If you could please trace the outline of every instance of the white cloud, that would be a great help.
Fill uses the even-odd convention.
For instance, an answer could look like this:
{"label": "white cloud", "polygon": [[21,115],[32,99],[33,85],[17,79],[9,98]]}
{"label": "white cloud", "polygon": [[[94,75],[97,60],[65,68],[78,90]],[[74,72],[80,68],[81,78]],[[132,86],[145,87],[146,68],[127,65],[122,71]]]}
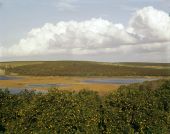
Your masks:
{"label": "white cloud", "polygon": [[19,44],[17,44],[8,49],[8,53],[15,55],[30,55],[35,54],[35,55],[47,53],[56,53],[57,54],[63,52],[63,53],[78,54],[98,53],[98,51],[104,52],[109,48],[115,48],[119,47],[120,44],[128,44],[135,43],[136,39],[129,34],[121,24],[114,24],[106,20],[100,19],[90,19],[92,20],[81,22],[72,21],[68,22],[60,22],[55,25],[48,23],[46,24],[41,28],[34,29],[29,32],[27,37],[24,39],[20,40]]}
{"label": "white cloud", "polygon": [[[29,32],[26,38],[20,40],[19,43],[14,45],[9,48],[4,48],[0,47],[1,57],[9,55],[12,56],[22,56],[45,55],[60,55],[64,54],[69,56],[70,55],[84,55],[84,57],[91,55],[111,54],[114,55],[116,54],[123,55],[126,61],[127,56],[132,57],[134,53],[140,55],[147,54],[151,55],[156,58],[159,55],[165,55],[165,60],[167,60],[165,53],[168,56],[170,41],[170,18],[167,13],[157,10],[152,7],[146,7],[137,11],[132,17],[129,22],[129,26],[126,27],[121,24],[115,24],[107,20],[104,20],[100,18],[96,19],[94,18],[90,20],[79,22],[75,21],[63,22],[59,22],[56,24],[46,23],[43,27],[39,28],[33,29]],[[152,57],[148,57],[147,61],[148,60],[152,60]]]}
{"label": "white cloud", "polygon": [[145,40],[152,41],[170,41],[170,18],[168,14],[162,11],[157,10],[152,7],[146,7],[141,10],[137,11],[135,15],[134,15],[130,21],[130,25],[134,30],[134,32],[138,35],[144,36]]}

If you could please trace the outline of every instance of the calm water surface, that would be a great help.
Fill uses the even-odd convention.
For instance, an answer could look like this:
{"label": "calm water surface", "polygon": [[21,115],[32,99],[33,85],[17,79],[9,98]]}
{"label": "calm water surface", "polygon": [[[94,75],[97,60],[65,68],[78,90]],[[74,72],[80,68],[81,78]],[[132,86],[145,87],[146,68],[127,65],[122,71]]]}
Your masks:
{"label": "calm water surface", "polygon": [[150,81],[157,80],[156,78],[98,78],[94,79],[88,79],[83,81],[83,82],[88,83],[93,83],[108,84],[128,84],[137,83],[141,83],[146,81]]}
{"label": "calm water surface", "polygon": [[49,88],[62,87],[68,86],[68,84],[29,84],[25,87],[28,88]]}
{"label": "calm water surface", "polygon": [[22,78],[11,76],[0,76],[0,80],[13,80],[20,79]]}

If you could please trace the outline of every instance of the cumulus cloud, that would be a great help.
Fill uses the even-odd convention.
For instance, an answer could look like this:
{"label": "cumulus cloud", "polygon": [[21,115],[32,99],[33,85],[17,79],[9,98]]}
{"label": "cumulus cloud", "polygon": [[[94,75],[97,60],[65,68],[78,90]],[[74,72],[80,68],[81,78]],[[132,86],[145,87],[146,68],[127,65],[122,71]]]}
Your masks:
{"label": "cumulus cloud", "polygon": [[58,54],[62,53],[79,54],[87,54],[89,53],[94,54],[99,52],[97,51],[103,52],[107,52],[109,48],[111,50],[116,48],[120,46],[120,44],[128,44],[135,43],[136,39],[127,32],[122,24],[114,24],[106,20],[100,19],[91,19],[91,20],[80,22],[73,21],[67,22],[60,22],[54,25],[49,23],[46,24],[41,28],[34,29],[30,31],[25,39],[20,40],[19,44],[17,44],[11,47],[8,51],[8,53],[15,55],[28,55],[33,54],[54,53]]}
{"label": "cumulus cloud", "polygon": [[157,10],[152,7],[146,7],[141,10],[137,11],[135,15],[134,15],[130,21],[130,25],[132,28],[135,34],[142,36],[144,39],[145,37],[145,41],[170,41],[170,18],[168,14],[162,11]]}
{"label": "cumulus cloud", "polygon": [[125,60],[127,55],[132,57],[134,53],[135,54],[153,54],[153,56],[156,54],[160,55],[168,53],[170,51],[169,47],[170,43],[170,18],[167,13],[157,10],[152,7],[145,7],[145,8],[138,10],[132,17],[129,22],[129,25],[126,27],[121,24],[115,24],[112,22],[99,18],[94,18],[90,20],[80,22],[74,21],[63,22],[59,22],[56,24],[46,23],[43,27],[39,28],[32,29],[25,38],[21,39],[18,44],[13,45],[9,48],[4,48],[0,46],[1,52],[1,57],[6,55],[17,56],[47,55],[59,55],[63,54],[70,55],[93,55],[110,54],[114,55],[116,54],[125,55]]}

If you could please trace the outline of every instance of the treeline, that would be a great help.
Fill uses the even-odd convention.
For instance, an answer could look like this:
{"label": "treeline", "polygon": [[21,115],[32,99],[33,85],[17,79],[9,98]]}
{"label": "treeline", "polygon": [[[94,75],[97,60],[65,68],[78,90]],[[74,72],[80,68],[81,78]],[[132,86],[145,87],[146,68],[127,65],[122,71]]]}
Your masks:
{"label": "treeline", "polygon": [[46,94],[27,91],[22,92],[18,94],[11,94],[6,90],[0,90],[0,133],[27,134],[35,133],[38,134],[50,134],[48,133],[57,134],[138,134],[169,134],[170,130],[170,81],[158,81],[154,82],[146,82],[143,84],[135,84],[128,86],[122,86],[118,91],[110,93],[106,96],[99,96],[96,92],[83,90],[79,92],[74,92],[54,90],[50,91]]}
{"label": "treeline", "polygon": [[15,73],[22,75],[42,76],[170,76],[170,69],[164,69],[166,68],[159,69],[152,67],[154,68],[148,68],[132,66],[133,67],[115,65],[113,64],[104,64],[96,62],[70,61],[59,61],[53,62],[55,61],[51,62],[48,62],[38,63],[20,66],[9,67],[5,69],[6,74]]}

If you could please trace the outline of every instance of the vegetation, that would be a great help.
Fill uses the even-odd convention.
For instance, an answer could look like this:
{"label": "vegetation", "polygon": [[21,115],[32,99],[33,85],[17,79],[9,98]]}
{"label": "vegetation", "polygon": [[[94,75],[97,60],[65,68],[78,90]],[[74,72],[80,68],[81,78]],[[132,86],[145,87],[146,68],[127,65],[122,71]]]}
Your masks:
{"label": "vegetation", "polygon": [[118,64],[123,65],[139,66],[143,67],[146,66],[159,67],[170,67],[170,63],[152,63],[138,62],[121,62]]}
{"label": "vegetation", "polygon": [[136,85],[126,87],[122,87],[115,93],[113,93],[106,97],[105,103],[105,112],[104,116],[106,128],[106,132],[111,133],[125,133],[129,134],[133,133],[148,134],[168,134],[170,131],[170,117],[169,119],[170,113],[170,82],[165,82],[160,88],[156,89],[153,90],[151,86],[149,84],[147,85],[141,85],[137,87],[134,86]]}
{"label": "vegetation", "polygon": [[170,76],[170,71],[169,64],[163,63],[135,63],[114,63],[116,64],[108,63],[95,62],[79,61],[52,61],[50,62],[23,62],[16,62],[16,66],[14,63],[1,63],[0,68],[5,70],[6,74],[10,74],[12,73],[20,75],[42,76]]}
{"label": "vegetation", "polygon": [[35,134],[44,133],[51,133],[55,134],[59,133],[64,134],[64,133],[75,134],[92,134],[90,133],[101,134],[133,134],[137,133],[144,134],[168,134],[170,131],[170,81],[166,80],[160,80],[155,82],[146,82],[142,84],[134,84],[127,86],[121,86],[118,91],[115,91],[106,96],[100,96],[95,92],[83,90],[79,92],[73,92],[54,90],[50,91],[46,94],[30,92],[31,91],[25,91],[18,94],[11,94],[6,90],[0,90],[0,133],[15,133],[19,134],[26,133],[37,133]]}

